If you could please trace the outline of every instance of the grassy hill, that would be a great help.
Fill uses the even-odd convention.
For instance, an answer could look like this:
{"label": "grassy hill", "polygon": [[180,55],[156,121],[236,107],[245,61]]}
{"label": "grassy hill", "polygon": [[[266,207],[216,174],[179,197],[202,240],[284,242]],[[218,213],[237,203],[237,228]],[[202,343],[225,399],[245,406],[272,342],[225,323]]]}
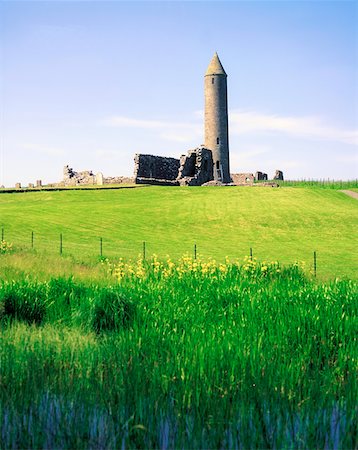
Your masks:
{"label": "grassy hill", "polygon": [[[0,232],[13,247],[12,252],[0,251],[0,380],[1,425],[3,448],[302,448],[357,448],[356,427],[356,347],[354,337],[357,313],[357,280],[323,280],[340,276],[356,278],[358,201],[336,190],[304,187],[261,188],[239,187],[185,188],[145,186],[131,189],[6,193],[0,195]],[[311,267],[313,250],[318,251],[318,280],[304,274],[297,265],[286,265],[302,259]],[[247,258],[243,265],[220,263],[227,256],[243,260],[251,248],[259,260],[274,260],[285,264],[260,264]],[[136,258],[145,240],[148,254],[157,253],[149,265],[141,260],[123,261],[115,258]],[[194,242],[203,258],[178,257],[186,252],[193,253]],[[109,260],[99,264],[99,238],[103,238],[103,253]],[[59,235],[63,235],[63,256],[59,255]],[[30,243],[34,231],[34,249]]]}
{"label": "grassy hill", "polygon": [[169,256],[176,258],[187,252],[192,253],[195,243],[200,254],[205,258],[223,259],[227,256],[242,259],[252,246],[254,255],[261,260],[277,260],[283,263],[305,260],[308,270],[312,264],[312,254],[315,249],[318,255],[318,275],[322,278],[340,276],[356,277],[357,247],[358,201],[336,190],[287,187],[276,189],[256,187],[202,187],[197,188],[153,187],[113,190],[35,192],[0,194],[0,227],[4,229],[4,240],[13,243],[15,250],[31,249],[31,233],[34,232],[34,249],[38,254],[59,255],[60,233],[63,237],[63,256],[72,255],[79,260],[96,260],[100,251],[99,238],[103,238],[103,256],[134,258],[142,251],[142,242],[146,242],[147,256],[155,253],[162,257]]}

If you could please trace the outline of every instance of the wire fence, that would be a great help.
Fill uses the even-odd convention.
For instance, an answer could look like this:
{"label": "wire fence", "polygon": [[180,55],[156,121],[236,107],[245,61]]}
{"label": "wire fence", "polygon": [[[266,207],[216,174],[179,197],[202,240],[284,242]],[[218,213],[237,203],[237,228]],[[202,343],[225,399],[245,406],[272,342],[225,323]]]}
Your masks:
{"label": "wire fence", "polygon": [[[71,234],[62,232],[37,233],[33,230],[11,230],[7,232],[3,226],[1,232],[1,241],[12,244],[15,251],[31,251],[62,256],[72,256],[78,259],[89,258],[117,258],[132,259],[140,257],[144,260],[149,259],[155,254],[163,258],[169,256],[174,259],[178,259],[185,254],[190,255],[195,261],[198,257],[223,259],[227,257],[231,259],[243,259],[247,257],[253,260],[256,256],[261,260],[268,259],[262,251],[255,254],[254,247],[241,245],[236,251],[232,249],[224,254],[210,248],[207,244],[201,248],[200,244],[194,241],[185,245],[164,245],[159,242],[152,243],[143,240],[131,241],[92,235],[86,233],[79,239],[71,239]],[[317,276],[317,251],[315,251],[306,254],[306,262],[311,261],[310,267],[314,275]]]}

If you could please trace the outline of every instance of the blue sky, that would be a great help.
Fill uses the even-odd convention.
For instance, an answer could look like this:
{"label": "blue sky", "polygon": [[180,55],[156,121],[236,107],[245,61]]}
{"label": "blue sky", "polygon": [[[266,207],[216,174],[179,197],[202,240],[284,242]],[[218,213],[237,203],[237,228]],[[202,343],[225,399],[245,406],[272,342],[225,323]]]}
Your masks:
{"label": "blue sky", "polygon": [[203,75],[216,50],[228,75],[231,172],[253,172],[260,170],[272,175],[275,169],[281,169],[288,179],[313,178],[350,179],[358,177],[358,2],[341,1],[219,1],[138,2],[4,1],[0,3],[0,74],[1,126],[0,185],[13,186],[18,180],[25,184],[41,179],[45,182],[61,181],[63,165],[68,164],[76,170],[102,171],[106,176],[133,175],[133,153],[148,153],[175,157],[203,143]]}

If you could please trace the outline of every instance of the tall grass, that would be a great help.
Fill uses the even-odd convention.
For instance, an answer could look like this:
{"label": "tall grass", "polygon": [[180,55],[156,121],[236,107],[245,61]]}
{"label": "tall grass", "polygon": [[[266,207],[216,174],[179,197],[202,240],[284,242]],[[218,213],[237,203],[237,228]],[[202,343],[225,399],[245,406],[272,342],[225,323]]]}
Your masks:
{"label": "tall grass", "polygon": [[293,187],[308,187],[330,189],[338,189],[336,190],[345,189],[358,188],[358,179],[352,180],[341,180],[319,179],[320,180],[314,179],[302,179],[300,180],[284,180],[278,182],[280,186]]}
{"label": "tall grass", "polygon": [[[355,425],[357,352],[354,332],[357,325],[357,283],[347,280],[321,283],[306,277],[298,265],[283,267],[279,263],[262,264],[248,258],[244,265],[196,260],[186,257],[177,263],[159,260],[104,263],[109,285],[102,286],[61,278],[43,282],[28,281],[2,282],[0,300],[3,305],[10,294],[18,297],[11,297],[14,313],[3,307],[1,358],[1,416],[2,444],[4,448],[254,448],[355,448],[357,444]],[[22,303],[33,296],[43,307],[42,321],[30,320]]]}

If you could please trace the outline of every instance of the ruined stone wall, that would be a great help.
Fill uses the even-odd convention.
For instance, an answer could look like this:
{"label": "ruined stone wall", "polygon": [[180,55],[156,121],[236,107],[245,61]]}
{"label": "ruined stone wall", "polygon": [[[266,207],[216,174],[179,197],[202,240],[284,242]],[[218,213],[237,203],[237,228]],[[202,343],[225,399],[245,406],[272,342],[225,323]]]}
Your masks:
{"label": "ruined stone wall", "polygon": [[182,155],[180,159],[180,166],[177,179],[181,185],[200,186],[209,181],[213,180],[213,162],[212,151],[203,147],[199,147],[188,151],[187,155]]}
{"label": "ruined stone wall", "polygon": [[63,174],[63,184],[66,186],[72,186],[80,184],[96,184],[96,178],[92,171],[87,171],[77,172],[75,171],[67,165],[64,167]]}
{"label": "ruined stone wall", "polygon": [[252,185],[254,182],[255,177],[254,176],[252,173],[238,173],[236,174],[231,174],[232,180],[235,185]]}
{"label": "ruined stone wall", "polygon": [[92,171],[85,171],[77,172],[67,165],[63,169],[63,181],[54,185],[57,186],[65,186],[88,185],[95,185],[114,184],[133,183],[135,178],[129,177],[125,177],[121,176],[117,177],[104,177],[102,173],[100,172],[94,175]]}
{"label": "ruined stone wall", "polygon": [[284,180],[283,173],[282,171],[278,170],[276,170],[275,174],[273,179],[276,180],[282,180],[282,181]]}
{"label": "ruined stone wall", "polygon": [[[134,178],[132,177],[128,177],[120,176],[118,177],[103,177],[103,181],[102,184],[129,184],[134,183]],[[97,176],[97,184],[101,184],[98,179],[98,173]]]}
{"label": "ruined stone wall", "polygon": [[255,175],[255,180],[258,181],[267,181],[268,179],[268,178],[267,174],[259,171],[257,171]]}
{"label": "ruined stone wall", "polygon": [[174,158],[141,154],[135,154],[134,161],[135,164],[134,169],[134,175],[135,183],[140,184],[149,184],[172,185],[178,184],[176,181],[178,174],[180,163],[179,159]]}

